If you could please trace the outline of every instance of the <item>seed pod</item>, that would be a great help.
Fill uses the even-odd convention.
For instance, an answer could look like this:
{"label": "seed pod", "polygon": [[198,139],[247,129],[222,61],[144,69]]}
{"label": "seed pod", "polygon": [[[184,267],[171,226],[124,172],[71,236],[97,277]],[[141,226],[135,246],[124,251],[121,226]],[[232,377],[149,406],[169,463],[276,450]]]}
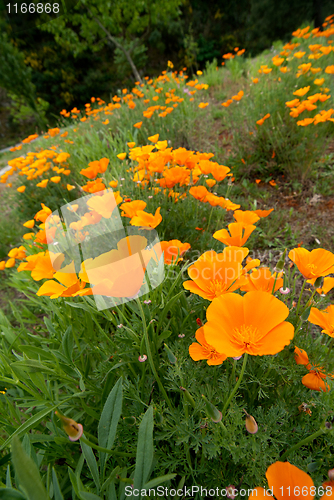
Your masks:
{"label": "seed pod", "polygon": [[246,428],[247,431],[252,434],[256,434],[258,430],[258,426],[256,420],[244,410],[243,411],[245,412],[246,416],[245,424]]}

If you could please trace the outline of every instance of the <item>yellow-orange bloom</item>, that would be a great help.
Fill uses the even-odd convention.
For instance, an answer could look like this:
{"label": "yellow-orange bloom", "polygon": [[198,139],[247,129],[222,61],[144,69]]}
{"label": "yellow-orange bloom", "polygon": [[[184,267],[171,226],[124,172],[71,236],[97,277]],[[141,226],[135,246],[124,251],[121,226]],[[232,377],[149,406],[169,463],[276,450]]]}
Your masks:
{"label": "yellow-orange bloom", "polygon": [[[315,493],[312,492],[316,490],[313,481],[309,475],[300,469],[288,462],[281,462],[277,461],[268,467],[266,474],[269,487],[274,494],[277,500],[284,500],[290,497],[290,490],[291,492],[291,499],[294,500],[297,498],[295,491],[304,491],[303,497],[306,500],[313,500]],[[265,500],[263,499],[272,500],[274,499],[263,487],[255,487],[247,500]],[[326,498],[331,499],[324,494],[320,500],[324,500]]]}
{"label": "yellow-orange bloom", "polygon": [[260,218],[257,214],[251,211],[248,211],[236,210],[233,215],[237,223],[242,223],[244,228],[248,225],[251,225],[257,222]]}
{"label": "yellow-orange bloom", "polygon": [[119,160],[124,160],[126,158],[127,154],[128,153],[121,153],[117,155],[117,158],[121,159]]}
{"label": "yellow-orange bloom", "polygon": [[305,350],[301,349],[296,346],[294,351],[294,355],[296,363],[299,364],[306,366],[307,369],[310,369],[311,367],[308,356]]}
{"label": "yellow-orange bloom", "polygon": [[23,226],[30,229],[34,227],[35,223],[36,222],[32,219],[33,220],[30,220],[24,223]]}
{"label": "yellow-orange bloom", "polygon": [[35,215],[34,219],[42,222],[43,223],[45,222],[48,217],[52,212],[50,208],[46,207],[43,203],[41,203],[42,209]]}
{"label": "yellow-orange bloom", "polygon": [[311,279],[323,276],[327,276],[329,274],[334,273],[334,254],[326,250],[322,249],[315,249],[310,252],[304,248],[300,247],[294,249],[289,252],[289,257],[296,265],[303,276],[307,279]]}
{"label": "yellow-orange bloom", "polygon": [[136,226],[143,226],[147,228],[151,228],[152,229],[156,227],[160,224],[162,220],[162,216],[160,214],[160,207],[158,207],[154,215],[146,212],[142,210],[137,211],[137,214],[130,220],[130,224]]}
{"label": "yellow-orange bloom", "polygon": [[122,198],[119,194],[119,192],[114,193],[110,191],[100,196],[96,195],[88,200],[87,203],[90,209],[96,212],[104,218],[110,218],[113,211],[116,207],[122,200]]}
{"label": "yellow-orange bloom", "polygon": [[140,129],[142,125],[143,122],[141,121],[142,122],[138,122],[132,126],[136,127],[134,128]]}
{"label": "yellow-orange bloom", "polygon": [[273,355],[283,350],[291,341],[294,335],[294,328],[291,323],[284,321],[289,316],[289,309],[285,304],[271,294],[260,291],[252,291],[242,296],[232,293],[228,293],[215,298],[207,309],[207,322],[203,327],[206,340],[211,345],[219,352],[223,353],[230,357],[236,357],[247,353],[253,355]]}
{"label": "yellow-orange bloom", "polygon": [[237,290],[243,284],[247,282],[243,275],[243,270],[241,262],[249,252],[247,248],[241,248],[229,247],[219,254],[212,250],[204,253],[193,265],[189,267],[188,272],[190,280],[183,283],[184,288],[206,299],[211,300],[221,295]]}
{"label": "yellow-orange bloom", "polygon": [[155,144],[159,139],[159,134],[155,134],[155,135],[148,137],[148,140],[153,143]]}
{"label": "yellow-orange bloom", "polygon": [[206,198],[209,193],[206,187],[204,186],[195,186],[191,188],[190,187],[189,193],[195,198],[200,201],[205,202],[206,200]]}
{"label": "yellow-orange bloom", "polygon": [[38,187],[45,188],[47,186],[49,179],[45,179],[43,180],[37,184],[35,185]]}
{"label": "yellow-orange bloom", "polygon": [[120,207],[123,211],[120,215],[127,217],[132,218],[137,215],[138,210],[139,211],[144,211],[146,207],[147,203],[141,200],[133,200],[135,201],[123,203]]}
{"label": "yellow-orange bloom", "polygon": [[204,328],[202,327],[197,330],[195,335],[197,342],[192,343],[189,347],[189,353],[192,359],[195,361],[206,359],[208,365],[219,365],[223,363],[227,356],[216,351],[215,348],[210,345],[206,342],[204,332]]}
{"label": "yellow-orange bloom", "polygon": [[[321,369],[316,368],[311,370],[310,370],[308,374],[305,375],[302,379],[302,384],[312,390],[319,391],[327,392],[331,389],[327,382],[323,381],[329,376],[325,373],[321,371]],[[333,378],[330,374],[329,377]]]}
{"label": "yellow-orange bloom", "polygon": [[296,95],[300,97],[303,96],[309,91],[310,87],[311,86],[309,86],[301,88],[294,92],[293,91],[293,95]]}
{"label": "yellow-orange bloom", "polygon": [[17,190],[19,193],[23,193],[26,189],[26,186],[23,185],[23,186],[18,187]]}
{"label": "yellow-orange bloom", "polygon": [[176,264],[182,260],[182,256],[187,250],[191,248],[191,245],[188,243],[182,243],[178,240],[172,240],[168,241],[160,241],[161,249],[164,253],[164,260],[165,264]]}
{"label": "yellow-orange bloom", "polygon": [[210,103],[201,103],[197,106],[202,109],[207,107],[209,104]]}
{"label": "yellow-orange bloom", "polygon": [[242,247],[246,242],[251,234],[257,227],[253,225],[246,225],[246,226],[242,223],[236,222],[238,223],[232,223],[228,225],[229,232],[225,229],[220,230],[215,232],[212,236],[216,239],[227,245],[232,246]]}
{"label": "yellow-orange bloom", "polygon": [[275,283],[274,293],[283,286],[282,273],[279,273],[276,280],[276,272],[272,276],[270,269],[267,267],[263,267],[258,269],[254,269],[251,274],[247,275],[247,283],[241,287],[241,291],[253,291],[260,290],[265,292],[272,293],[273,288]]}
{"label": "yellow-orange bloom", "polygon": [[334,337],[334,305],[329,305],[324,311],[320,311],[320,310],[314,307],[311,308],[309,318],[308,316],[308,321],[313,324],[317,325],[323,328],[321,333],[325,333],[331,337]]}
{"label": "yellow-orange bloom", "polygon": [[53,176],[55,177],[51,177],[50,180],[55,183],[59,183],[61,179],[61,177],[59,176]]}

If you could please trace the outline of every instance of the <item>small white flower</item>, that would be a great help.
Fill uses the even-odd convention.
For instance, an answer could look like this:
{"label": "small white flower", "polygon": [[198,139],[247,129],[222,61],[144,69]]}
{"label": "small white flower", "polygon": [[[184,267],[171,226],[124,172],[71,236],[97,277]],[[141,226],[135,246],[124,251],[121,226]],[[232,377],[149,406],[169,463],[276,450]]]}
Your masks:
{"label": "small white flower", "polygon": [[145,362],[147,359],[147,355],[144,354],[143,356],[139,356],[138,358],[139,362]]}
{"label": "small white flower", "polygon": [[184,338],[185,336],[185,334],[179,334],[178,337],[180,338]]}
{"label": "small white flower", "polygon": [[151,302],[151,300],[146,300],[145,299],[144,304],[150,304]]}
{"label": "small white flower", "polygon": [[122,324],[117,325],[118,328],[121,328],[125,325]]}
{"label": "small white flower", "polygon": [[285,290],[282,286],[279,290],[281,292],[279,293],[286,294],[290,293],[290,289],[289,288],[285,288]]}

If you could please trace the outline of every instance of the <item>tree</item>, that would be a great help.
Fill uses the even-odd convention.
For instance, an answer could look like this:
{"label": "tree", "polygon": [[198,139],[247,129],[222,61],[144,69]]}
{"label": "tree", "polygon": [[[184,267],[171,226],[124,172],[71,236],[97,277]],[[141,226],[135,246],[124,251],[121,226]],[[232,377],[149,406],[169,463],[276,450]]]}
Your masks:
{"label": "tree", "polygon": [[156,25],[166,25],[181,14],[179,8],[184,0],[170,0],[163,2],[156,0],[80,0],[72,10],[60,17],[40,26],[41,29],[51,32],[54,36],[57,43],[72,50],[77,55],[88,48],[98,52],[106,43],[113,45],[116,55],[122,54],[125,60],[131,70],[136,81],[141,81],[136,59],[146,51],[145,42]]}
{"label": "tree", "polygon": [[41,128],[45,127],[45,120],[38,102],[36,95],[35,87],[31,79],[31,69],[25,65],[24,58],[24,54],[18,50],[10,40],[4,31],[0,36],[0,86],[16,98],[16,101],[20,101],[31,110],[38,124]]}

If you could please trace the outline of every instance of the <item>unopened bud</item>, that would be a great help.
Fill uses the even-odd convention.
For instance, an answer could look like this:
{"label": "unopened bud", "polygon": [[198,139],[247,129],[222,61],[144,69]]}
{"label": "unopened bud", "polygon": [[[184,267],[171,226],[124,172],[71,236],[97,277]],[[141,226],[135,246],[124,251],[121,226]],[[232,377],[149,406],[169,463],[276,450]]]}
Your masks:
{"label": "unopened bud", "polygon": [[184,396],[188,403],[190,403],[193,407],[195,410],[196,406],[196,405],[195,401],[187,389],[181,386],[180,385],[180,390],[183,392]]}
{"label": "unopened bud", "polygon": [[332,469],[328,471],[328,476],[331,481],[333,481],[334,479],[334,469]]}
{"label": "unopened bud", "polygon": [[168,344],[164,344],[165,349],[167,353],[168,361],[169,359],[170,363],[175,364],[177,361],[177,359],[171,350],[167,345]]}
{"label": "unopened bud", "polygon": [[322,278],[321,276],[317,278],[314,283],[314,287],[317,288],[322,288],[322,284],[323,276]]}
{"label": "unopened bud", "polygon": [[310,314],[311,306],[309,307],[305,310],[301,316],[302,321],[307,321]]}
{"label": "unopened bud", "polygon": [[57,411],[55,411],[55,413],[60,419],[62,423],[64,431],[65,431],[71,441],[76,441],[80,439],[83,433],[83,425],[79,424],[72,419],[66,417],[62,415]]}
{"label": "unopened bud", "polygon": [[126,424],[130,425],[134,425],[136,422],[136,417],[132,416],[127,416],[129,417],[124,417],[123,420]]}
{"label": "unopened bud", "polygon": [[286,248],[281,256],[278,261],[276,265],[275,270],[277,272],[281,272],[283,269],[285,264],[285,260],[287,251],[287,248]]}
{"label": "unopened bud", "polygon": [[246,422],[245,420],[246,429],[249,433],[253,434],[257,433],[258,429],[258,426],[256,420],[244,410],[243,411],[245,412],[246,416]]}
{"label": "unopened bud", "polygon": [[222,414],[212,403],[211,404],[203,394],[202,397],[205,401],[206,407],[206,411],[208,416],[213,422],[218,423],[222,420]]}

